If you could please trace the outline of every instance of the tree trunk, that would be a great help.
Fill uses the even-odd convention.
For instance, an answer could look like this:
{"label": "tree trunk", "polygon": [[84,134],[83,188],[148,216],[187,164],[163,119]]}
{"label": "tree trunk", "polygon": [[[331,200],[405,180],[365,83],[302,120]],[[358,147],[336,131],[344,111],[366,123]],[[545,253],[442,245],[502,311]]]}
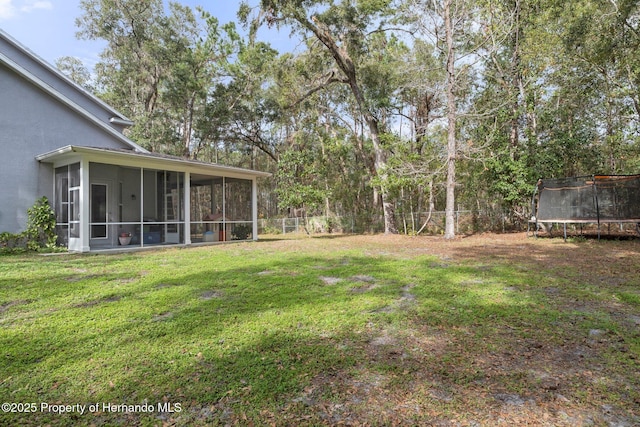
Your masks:
{"label": "tree trunk", "polygon": [[447,173],[446,196],[445,219],[445,230],[444,239],[451,239],[455,238],[455,187],[456,183],[455,168],[455,163],[457,151],[456,144],[456,125],[455,64],[455,55],[453,35],[453,25],[451,17],[451,0],[444,1],[444,20],[446,36],[447,52],[447,113],[448,125],[447,148]]}
{"label": "tree trunk", "polygon": [[379,138],[379,132],[377,122],[378,121],[367,113],[365,118],[369,126],[370,134],[373,143],[375,158],[375,168],[382,184],[380,188],[380,193],[382,201],[385,227],[385,234],[398,234],[398,230],[396,225],[395,208],[394,204],[391,202],[385,184],[388,180],[386,169],[387,168],[386,153],[380,145]]}
{"label": "tree trunk", "polygon": [[382,184],[379,188],[382,200],[385,226],[385,234],[398,234],[396,223],[394,204],[390,201],[390,197],[385,185],[388,180],[386,169],[386,153],[384,149],[380,144],[380,135],[378,121],[367,107],[366,101],[361,88],[358,82],[356,68],[351,58],[346,50],[338,45],[326,27],[321,24],[313,17],[311,21],[298,17],[298,21],[315,35],[329,51],[333,57],[337,65],[343,73],[359,108],[361,114],[368,127],[374,148],[375,162],[375,170],[379,177]]}
{"label": "tree trunk", "polygon": [[183,157],[187,158],[191,158],[191,139],[193,126],[194,114],[195,103],[196,93],[192,93],[190,97],[187,102],[185,110],[185,115],[183,127]]}
{"label": "tree trunk", "polygon": [[513,92],[511,126],[509,141],[510,143],[510,156],[512,160],[516,160],[516,154],[519,144],[519,130],[520,108],[520,100],[519,96],[522,92],[521,90],[523,86],[522,75],[520,68],[520,53],[519,49],[521,35],[520,20],[520,0],[515,0],[514,5],[514,27],[512,35],[512,50],[511,69],[512,85],[511,89]]}
{"label": "tree trunk", "polygon": [[435,202],[433,189],[434,183],[434,179],[431,175],[428,186],[429,192],[428,205],[429,203],[429,209],[427,218],[424,223],[420,229],[417,233],[418,235],[426,228],[428,224],[431,220],[432,214],[435,209]]}

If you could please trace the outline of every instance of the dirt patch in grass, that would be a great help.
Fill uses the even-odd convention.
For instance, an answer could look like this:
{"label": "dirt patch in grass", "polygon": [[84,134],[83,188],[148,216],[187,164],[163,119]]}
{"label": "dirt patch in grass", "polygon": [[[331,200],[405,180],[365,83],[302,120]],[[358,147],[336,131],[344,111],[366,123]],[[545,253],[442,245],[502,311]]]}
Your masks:
{"label": "dirt patch in grass", "polygon": [[328,286],[334,285],[342,281],[343,279],[338,277],[324,276],[319,276],[320,280],[326,285],[330,285]]}
{"label": "dirt patch in grass", "polygon": [[377,288],[379,286],[374,283],[367,283],[352,287],[350,291],[350,292],[358,294],[359,293],[364,293],[372,290]]}
{"label": "dirt patch in grass", "polygon": [[268,270],[264,270],[257,273],[258,276],[262,276],[271,275],[275,273],[276,272]]}
{"label": "dirt patch in grass", "polygon": [[[115,385],[91,400],[135,403],[168,401],[182,403],[181,413],[101,414],[81,419],[85,424],[172,425],[385,426],[404,425],[457,426],[640,426],[640,240],[602,241],[587,239],[529,238],[522,234],[463,236],[448,242],[438,237],[377,236],[275,237],[263,241],[140,255],[141,291],[99,308],[109,310],[113,333],[99,335],[104,340],[83,350],[84,341],[94,344],[92,334],[74,342],[80,323],[66,336],[65,352],[79,347],[76,371],[85,374],[94,357],[100,369],[89,369],[88,375],[97,377],[111,364]],[[56,354],[67,364],[74,361],[51,341],[48,328],[35,335],[40,323],[33,322],[34,333],[6,335],[5,342],[34,346],[26,352],[22,347],[2,351],[8,365],[19,359],[36,373],[41,367],[39,354]],[[23,318],[13,315],[28,298],[42,305],[36,292],[8,294],[0,304],[0,314],[19,327]],[[40,380],[47,400],[69,403],[96,383],[109,384],[111,375],[72,391],[50,391],[49,376]],[[23,390],[33,381],[14,370],[0,391]],[[68,293],[48,297],[63,315],[77,285],[71,284]],[[126,316],[125,303],[148,314],[149,323]],[[105,268],[71,271],[72,278],[96,278]],[[64,425],[67,418],[38,418],[32,425]],[[82,284],[94,296],[105,284],[95,279]],[[71,310],[65,324],[84,314],[92,321],[92,310]],[[120,274],[112,264],[113,277],[130,277],[132,267],[124,265]],[[80,305],[88,307],[110,301],[98,298]],[[182,285],[192,291],[180,293],[165,288]],[[164,275],[156,265],[172,266],[171,275]],[[49,283],[39,281],[42,291],[51,289]],[[122,355],[115,352],[135,339]],[[190,264],[198,256],[207,262]],[[68,284],[66,271],[59,281]],[[105,346],[99,358],[92,354]],[[93,325],[84,332],[94,334]]]}
{"label": "dirt patch in grass", "polygon": [[74,305],[75,308],[88,308],[96,306],[101,304],[113,302],[116,302],[122,299],[122,296],[118,295],[114,295],[112,296],[106,297],[88,301]]}
{"label": "dirt patch in grass", "polygon": [[174,317],[174,313],[172,312],[164,312],[153,316],[152,321],[156,322],[160,322],[170,320]]}
{"label": "dirt patch in grass", "polygon": [[[530,341],[520,343],[508,349],[475,354],[444,331],[429,331],[436,334],[414,331],[411,337],[390,331],[384,331],[373,336],[363,349],[366,355],[355,368],[346,371],[324,372],[313,378],[303,392],[293,398],[283,411],[300,415],[294,422],[329,425],[402,425],[487,426],[636,426],[640,420],[636,401],[619,405],[604,403],[594,395],[594,389],[607,373],[599,364],[597,352],[588,346],[577,346],[569,342],[565,347]],[[618,385],[624,385],[625,378],[617,378]],[[580,399],[582,389],[588,395]],[[379,371],[379,366],[386,366],[384,371]]]}
{"label": "dirt patch in grass", "polygon": [[28,304],[31,302],[27,300],[14,300],[16,301],[5,302],[7,303],[0,304],[0,314],[1,314],[7,311],[11,308],[17,306]]}
{"label": "dirt patch in grass", "polygon": [[373,283],[377,281],[374,277],[367,275],[356,275],[349,278],[349,280],[356,282]]}
{"label": "dirt patch in grass", "polygon": [[[640,284],[640,240],[602,241],[584,239],[577,242],[565,242],[561,239],[529,238],[521,234],[487,234],[446,241],[438,237],[366,236],[336,237],[330,246],[348,250],[363,250],[367,256],[406,258],[429,256],[437,258],[428,264],[432,270],[445,270],[451,267],[471,266],[479,276],[460,281],[460,287],[481,288],[491,286],[495,269],[513,268],[523,273],[523,279],[500,287],[506,293],[531,295],[544,302],[533,310],[547,311],[554,320],[545,325],[529,324],[521,319],[517,325],[489,317],[467,326],[434,324],[429,318],[414,317],[406,329],[394,329],[373,325],[355,346],[362,358],[349,370],[321,373],[312,378],[306,388],[290,400],[283,410],[290,423],[344,425],[541,426],[640,426],[639,360],[640,356],[640,307],[620,300],[616,295],[624,291],[632,303]],[[374,311],[374,315],[389,315],[410,311],[421,303],[414,293],[414,283],[403,287],[396,302]],[[350,290],[359,294],[381,284],[375,278],[362,275],[344,279],[362,283]],[[312,243],[282,240],[278,244],[293,251],[301,244],[316,244],[322,252],[321,238]],[[338,284],[340,278],[321,277],[325,283]],[[528,273],[538,277],[539,281],[527,281]]]}
{"label": "dirt patch in grass", "polygon": [[200,299],[205,300],[209,300],[221,298],[223,297],[223,293],[219,291],[215,290],[209,290],[204,292],[200,295]]}

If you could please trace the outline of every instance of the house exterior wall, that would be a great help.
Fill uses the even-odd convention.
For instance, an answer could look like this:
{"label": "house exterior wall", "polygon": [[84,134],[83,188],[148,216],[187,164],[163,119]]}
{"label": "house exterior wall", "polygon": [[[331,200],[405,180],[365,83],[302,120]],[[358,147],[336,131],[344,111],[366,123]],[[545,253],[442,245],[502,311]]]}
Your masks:
{"label": "house exterior wall", "polygon": [[[70,250],[84,252],[91,250],[93,246],[112,247],[121,243],[117,238],[121,232],[138,233],[139,245],[145,244],[144,237],[151,238],[150,244],[191,244],[191,175],[235,183],[222,201],[222,219],[194,226],[211,225],[226,227],[228,236],[236,228],[236,238],[249,237],[245,229],[253,224],[252,240],[257,240],[257,204],[256,177],[270,174],[153,154],[126,138],[122,132],[131,122],[105,103],[76,85],[51,66],[14,40],[0,29],[0,232],[20,232],[26,228],[28,208],[40,197],[46,196],[56,208],[59,232]],[[238,218],[232,221],[224,218],[225,202],[241,204],[236,210],[230,208]],[[161,198],[159,176],[166,177]],[[175,186],[169,177],[180,177]],[[91,214],[97,219],[91,223]],[[226,193],[222,184],[221,194]],[[223,231],[221,240],[226,240]]]}
{"label": "house exterior wall", "polygon": [[6,34],[0,33],[0,52],[10,60],[56,91],[62,94],[73,102],[77,104],[85,110],[119,132],[123,132],[124,128],[122,124],[109,122],[111,118],[120,115],[114,109],[96,97],[77,85],[61,73],[54,67],[47,63],[32,52],[25,53],[26,48],[19,45]]}
{"label": "house exterior wall", "polygon": [[46,196],[51,200],[53,191],[53,171],[51,165],[39,163],[34,156],[72,144],[86,146],[112,148],[129,148],[100,128],[51,96],[0,62],[0,163],[0,232],[6,231],[16,233],[26,229],[27,211],[39,197]]}

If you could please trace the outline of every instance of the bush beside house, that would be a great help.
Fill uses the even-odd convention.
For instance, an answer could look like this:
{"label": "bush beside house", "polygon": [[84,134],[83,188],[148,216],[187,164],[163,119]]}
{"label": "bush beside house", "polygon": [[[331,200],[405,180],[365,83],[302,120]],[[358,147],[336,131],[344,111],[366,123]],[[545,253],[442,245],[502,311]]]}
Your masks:
{"label": "bush beside house", "polygon": [[27,230],[17,234],[6,232],[0,233],[0,253],[7,253],[27,251],[37,251],[43,249],[52,249],[56,247],[57,236],[55,231],[56,225],[55,214],[49,203],[47,197],[40,197],[32,207],[27,210],[28,215]]}

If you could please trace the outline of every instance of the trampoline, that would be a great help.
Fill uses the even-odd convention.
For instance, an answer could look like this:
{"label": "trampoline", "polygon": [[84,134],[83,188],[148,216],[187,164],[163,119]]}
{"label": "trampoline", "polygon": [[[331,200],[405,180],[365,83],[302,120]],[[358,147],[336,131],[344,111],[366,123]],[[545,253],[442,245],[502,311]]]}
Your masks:
{"label": "trampoline", "polygon": [[636,230],[640,235],[640,175],[592,175],[576,177],[553,179],[539,179],[532,199],[532,216],[528,225],[535,224],[534,232],[536,236],[540,224],[563,224],[565,241],[567,236],[566,228],[567,224],[597,224],[598,238],[600,238],[601,225],[615,223],[621,224],[628,223],[635,224]]}

